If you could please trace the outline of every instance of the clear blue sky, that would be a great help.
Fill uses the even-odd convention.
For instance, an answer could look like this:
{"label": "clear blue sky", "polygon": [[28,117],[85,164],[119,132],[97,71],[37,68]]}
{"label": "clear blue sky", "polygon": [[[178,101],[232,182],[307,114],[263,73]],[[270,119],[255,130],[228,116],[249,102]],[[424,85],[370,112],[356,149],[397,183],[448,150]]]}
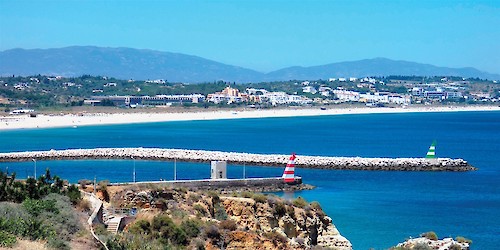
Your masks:
{"label": "clear blue sky", "polygon": [[500,73],[500,0],[480,1],[419,0],[411,1],[331,1],[257,0],[253,1],[235,0],[203,1],[123,1],[89,0],[0,0],[0,51],[15,48],[55,48],[76,45],[91,45],[109,47],[129,47],[183,53],[266,72],[289,66],[311,66],[337,62],[379,57],[433,64],[438,66],[461,67],[470,66],[493,73]]}

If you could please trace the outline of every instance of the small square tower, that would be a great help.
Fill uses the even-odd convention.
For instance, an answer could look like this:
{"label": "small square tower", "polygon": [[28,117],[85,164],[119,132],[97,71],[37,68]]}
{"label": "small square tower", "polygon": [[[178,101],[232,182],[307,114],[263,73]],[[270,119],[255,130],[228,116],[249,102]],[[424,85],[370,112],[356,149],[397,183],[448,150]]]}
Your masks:
{"label": "small square tower", "polygon": [[211,179],[227,179],[227,162],[225,161],[211,161]]}

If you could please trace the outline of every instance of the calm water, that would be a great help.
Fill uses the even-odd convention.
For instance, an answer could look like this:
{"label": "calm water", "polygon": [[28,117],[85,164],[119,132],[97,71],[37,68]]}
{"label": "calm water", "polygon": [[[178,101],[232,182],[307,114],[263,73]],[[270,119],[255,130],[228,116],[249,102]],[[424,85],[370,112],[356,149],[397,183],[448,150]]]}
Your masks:
{"label": "calm water", "polygon": [[[438,140],[437,155],[441,157],[464,158],[481,170],[474,172],[458,173],[345,171],[297,169],[297,173],[303,177],[304,181],[319,187],[314,190],[282,195],[291,196],[303,196],[309,201],[318,200],[344,236],[351,240],[355,249],[384,249],[411,236],[431,230],[436,231],[440,237],[461,235],[473,239],[472,249],[496,249],[500,243],[500,112],[466,112],[452,113],[350,115],[321,117],[279,118],[209,121],[178,122],[32,130],[6,131],[0,132],[0,152],[76,148],[113,147],[154,147],[200,149],[263,153],[289,153],[336,156],[387,157],[423,157],[432,141]],[[134,161],[77,161],[37,162],[38,175],[42,174],[46,167],[50,167],[52,172],[74,182],[80,179],[92,179],[118,181],[131,181]],[[137,180],[173,179],[173,162],[136,161]],[[248,177],[280,176],[284,169],[233,165],[228,168],[230,178],[241,178],[244,168]],[[208,178],[209,174],[209,164],[177,163],[178,179]],[[0,163],[0,169],[14,171],[22,178],[33,174],[34,162],[24,163]]]}

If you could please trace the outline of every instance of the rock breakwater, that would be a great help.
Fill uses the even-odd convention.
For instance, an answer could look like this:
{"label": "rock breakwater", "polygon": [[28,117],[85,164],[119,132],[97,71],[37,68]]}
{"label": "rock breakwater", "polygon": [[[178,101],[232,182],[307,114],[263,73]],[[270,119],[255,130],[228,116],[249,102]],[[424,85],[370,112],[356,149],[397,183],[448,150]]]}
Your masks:
{"label": "rock breakwater", "polygon": [[[257,154],[199,150],[170,149],[152,148],[97,148],[93,149],[76,149],[20,152],[0,153],[0,162],[26,161],[37,160],[62,160],[85,159],[125,159],[148,160],[166,161],[207,162],[215,160],[238,164],[273,166],[283,166],[288,162],[289,155],[269,154]],[[466,161],[462,159],[438,158],[434,159],[418,158],[377,158],[343,157],[309,156],[298,155],[296,163],[299,167],[304,168],[347,170],[368,170],[391,171],[470,171],[477,170]]]}

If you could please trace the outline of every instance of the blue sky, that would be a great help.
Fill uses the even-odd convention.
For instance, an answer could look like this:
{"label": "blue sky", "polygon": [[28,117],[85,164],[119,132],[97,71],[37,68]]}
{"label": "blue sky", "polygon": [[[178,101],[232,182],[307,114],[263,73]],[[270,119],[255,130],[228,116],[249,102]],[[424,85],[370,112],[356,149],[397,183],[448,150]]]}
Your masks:
{"label": "blue sky", "polygon": [[500,73],[500,1],[445,1],[416,0],[412,1],[313,1],[275,0],[161,1],[60,0],[0,0],[0,51],[15,48],[55,48],[76,45],[89,45],[109,47],[127,47],[174,52],[194,55],[221,62],[266,72],[290,66],[312,66],[336,62],[381,57],[452,67],[463,67],[470,66],[493,73]]}

